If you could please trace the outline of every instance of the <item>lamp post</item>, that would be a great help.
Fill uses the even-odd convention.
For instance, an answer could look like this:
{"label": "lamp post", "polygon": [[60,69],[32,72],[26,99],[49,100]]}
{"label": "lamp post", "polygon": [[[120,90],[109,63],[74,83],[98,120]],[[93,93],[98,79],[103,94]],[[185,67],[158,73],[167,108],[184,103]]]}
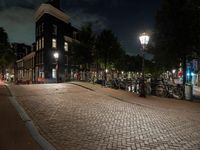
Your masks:
{"label": "lamp post", "polygon": [[104,80],[105,78],[104,85],[106,85],[107,79],[107,77],[108,69],[105,69],[105,76]]}
{"label": "lamp post", "polygon": [[141,88],[140,97],[145,97],[145,84],[144,79],[145,81],[144,68],[144,64],[145,66],[144,61],[144,52],[146,48],[146,47],[148,44],[150,37],[148,34],[144,33],[142,33],[139,37],[140,42],[142,46],[142,79]]}
{"label": "lamp post", "polygon": [[53,55],[56,61],[56,81],[58,84],[58,65],[59,53],[57,52],[56,51]]}

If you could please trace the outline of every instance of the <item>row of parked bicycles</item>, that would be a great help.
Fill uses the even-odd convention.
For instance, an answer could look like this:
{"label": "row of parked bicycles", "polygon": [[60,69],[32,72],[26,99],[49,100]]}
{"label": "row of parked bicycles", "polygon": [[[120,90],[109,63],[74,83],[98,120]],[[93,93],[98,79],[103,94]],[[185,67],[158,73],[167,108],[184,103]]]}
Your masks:
{"label": "row of parked bicycles", "polygon": [[[148,95],[154,95],[162,97],[167,97],[179,99],[183,99],[184,95],[184,90],[183,85],[179,84],[175,84],[171,83],[166,80],[162,79],[147,79],[144,81],[145,85],[145,93]],[[113,79],[108,81],[98,80],[95,82],[104,86],[112,88],[125,90],[130,92],[134,92],[138,94],[140,94],[142,85],[142,80],[140,78],[132,80],[128,79]]]}

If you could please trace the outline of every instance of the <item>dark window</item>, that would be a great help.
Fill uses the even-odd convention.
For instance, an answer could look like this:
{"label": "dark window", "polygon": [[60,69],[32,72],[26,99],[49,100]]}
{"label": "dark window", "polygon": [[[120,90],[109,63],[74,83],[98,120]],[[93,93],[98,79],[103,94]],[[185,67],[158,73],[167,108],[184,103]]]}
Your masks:
{"label": "dark window", "polygon": [[68,65],[68,57],[69,56],[65,55],[65,64]]}
{"label": "dark window", "polygon": [[54,24],[52,25],[53,29],[52,34],[57,35],[57,26]]}
{"label": "dark window", "polygon": [[39,37],[41,34],[41,25],[39,25]]}
{"label": "dark window", "polygon": [[41,27],[41,31],[43,34],[44,30],[44,23],[42,23]]}
{"label": "dark window", "polygon": [[77,32],[74,31],[73,34],[73,39],[76,39],[77,37]]}
{"label": "dark window", "polygon": [[44,52],[42,50],[41,56],[42,54],[41,58],[42,56],[42,63],[44,63],[44,59],[43,61],[44,56]]}

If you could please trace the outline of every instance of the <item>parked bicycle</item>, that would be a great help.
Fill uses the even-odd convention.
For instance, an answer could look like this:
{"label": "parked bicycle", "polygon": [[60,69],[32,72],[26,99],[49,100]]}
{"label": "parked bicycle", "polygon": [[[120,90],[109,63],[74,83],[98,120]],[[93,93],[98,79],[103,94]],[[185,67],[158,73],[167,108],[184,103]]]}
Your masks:
{"label": "parked bicycle", "polygon": [[184,90],[183,86],[178,84],[176,85],[167,83],[166,81],[162,80],[161,79],[161,84],[158,84],[156,87],[155,91],[155,95],[162,97],[169,97],[173,98],[171,97],[178,99],[183,99],[184,94],[183,90],[184,92]]}

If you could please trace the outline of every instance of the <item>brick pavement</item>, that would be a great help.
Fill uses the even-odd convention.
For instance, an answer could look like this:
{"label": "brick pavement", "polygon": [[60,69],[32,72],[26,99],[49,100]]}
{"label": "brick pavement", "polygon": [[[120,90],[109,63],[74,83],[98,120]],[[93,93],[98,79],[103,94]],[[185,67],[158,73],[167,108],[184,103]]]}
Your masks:
{"label": "brick pavement", "polygon": [[147,96],[146,98],[142,98],[140,97],[135,93],[128,92],[123,90],[117,90],[109,88],[101,88],[103,87],[97,84],[94,85],[86,82],[69,82],[72,84],[79,85],[83,87],[85,87],[94,91],[96,91],[105,95],[127,102],[140,105],[147,107],[152,107],[156,109],[161,109],[164,111],[175,111],[175,112],[179,111],[192,114],[200,113],[200,103],[197,101],[191,102],[193,101],[179,100],[178,100],[170,98],[162,98],[154,96]]}
{"label": "brick pavement", "polygon": [[[28,85],[12,86],[10,87],[20,104],[21,104],[38,127],[42,135],[58,149],[77,150],[93,150],[100,149],[98,150],[110,149],[114,150],[149,149],[166,150],[171,149],[196,150],[200,149],[200,116],[199,103],[194,103],[178,101],[167,101],[157,99],[153,105],[152,104],[153,100],[142,99],[136,96],[127,94],[121,91],[117,92],[111,89],[96,87],[95,91],[91,91],[75,85],[69,84],[43,84],[39,85]],[[129,102],[128,103],[110,96],[111,95],[117,97]],[[134,102],[130,102],[130,98],[132,98]]]}

